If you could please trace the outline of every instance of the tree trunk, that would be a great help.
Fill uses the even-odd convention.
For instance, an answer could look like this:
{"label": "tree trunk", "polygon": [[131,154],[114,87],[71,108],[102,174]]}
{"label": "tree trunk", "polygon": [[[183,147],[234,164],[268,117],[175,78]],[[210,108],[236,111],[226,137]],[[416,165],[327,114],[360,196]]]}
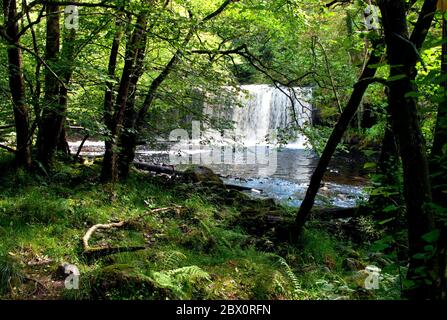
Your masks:
{"label": "tree trunk", "polygon": [[[129,171],[129,167],[133,160],[137,142],[136,136],[141,132],[146,114],[148,110],[151,106],[156,96],[156,94],[160,86],[169,75],[179,61],[182,54],[200,25],[215,18],[223,12],[235,0],[225,0],[217,9],[202,19],[199,23],[192,26],[180,45],[168,63],[164,67],[162,71],[152,82],[146,94],[142,106],[138,111],[136,115],[135,122],[132,117],[131,123],[135,123],[133,128],[124,127],[128,131],[134,131],[127,137],[123,138],[127,140],[121,144],[126,146],[125,147],[124,151],[120,150],[121,153],[124,154],[120,167],[125,177]],[[107,161],[113,162],[112,151],[109,156],[106,151]],[[118,110],[118,112],[125,111],[125,108]],[[118,163],[116,156],[114,164]],[[113,172],[119,172],[119,170],[114,169]],[[165,6],[169,3],[166,1]],[[124,137],[119,136],[120,139]],[[123,106],[126,107],[127,104]]]}
{"label": "tree trunk", "polygon": [[[76,54],[75,50],[76,30],[74,29],[69,29],[64,32],[63,38],[63,42],[59,61],[60,65],[60,75],[63,80],[68,87],[73,73],[75,62]],[[65,114],[68,107],[68,91],[67,87],[59,85],[59,104],[63,115],[60,134],[58,140],[57,150],[62,152],[66,155],[70,155],[70,151],[67,139],[65,127],[65,122],[66,118]]]}
{"label": "tree trunk", "polygon": [[67,136],[66,131],[64,124],[65,123],[65,119],[64,119],[62,124],[62,128],[58,139],[57,151],[61,152],[62,153],[66,156],[70,156],[70,149],[69,144],[67,140]]}
{"label": "tree trunk", "polygon": [[129,91],[129,95],[124,116],[124,128],[129,128],[132,130],[126,130],[122,132],[119,142],[120,151],[118,167],[120,180],[125,180],[128,176],[131,164],[134,160],[138,136],[136,131],[134,130],[136,125],[137,115],[135,107],[137,86],[138,82],[144,71],[144,66],[145,50],[147,39],[146,35],[144,35],[139,48],[136,61],[136,67],[131,77]]}
{"label": "tree trunk", "polygon": [[128,134],[125,136],[122,144],[125,148],[122,150],[123,156],[123,160],[120,165],[120,168],[124,178],[127,176],[131,165],[134,160],[138,134],[141,132],[146,114],[155,99],[157,91],[166,78],[167,78],[172,71],[179,60],[179,57],[183,48],[188,44],[192,37],[193,33],[192,28],[183,41],[181,48],[176,51],[169,62],[165,66],[161,73],[153,80],[149,89],[145,96],[143,104],[139,111],[134,114],[132,113],[128,120],[133,124],[133,130],[128,131]]}
{"label": "tree trunk", "polygon": [[[441,84],[444,94],[443,100],[440,103],[438,107],[437,119],[435,131],[434,136],[433,146],[431,154],[432,158],[440,157],[444,156],[442,149],[447,142],[447,80],[444,80]],[[441,76],[446,76],[447,74],[447,23],[445,18],[443,18],[442,26],[443,42],[442,46],[441,65]],[[434,198],[437,193],[439,192],[434,192]]]}
{"label": "tree trunk", "polygon": [[[385,0],[380,3],[387,47],[388,62],[390,66],[389,103],[393,130],[397,138],[404,171],[404,193],[406,205],[409,243],[409,269],[406,277],[413,285],[406,289],[406,294],[409,298],[418,299],[427,299],[433,297],[433,286],[435,282],[432,272],[436,267],[432,252],[427,252],[424,247],[430,244],[422,237],[435,229],[433,214],[427,205],[431,202],[431,191],[424,138],[421,131],[415,99],[406,95],[417,90],[411,82],[415,74],[415,66],[418,59],[418,54],[409,38],[406,17],[406,6],[405,1]],[[420,48],[425,38],[424,36],[419,44],[416,48]],[[426,1],[433,4],[435,10],[437,1]],[[420,257],[425,254],[425,258]]]}
{"label": "tree trunk", "polygon": [[[60,84],[58,79],[46,68],[45,77],[45,85],[44,104],[42,111],[41,123],[39,129],[37,144],[38,153],[37,155],[38,159],[45,168],[50,168],[52,164],[55,151],[57,147],[62,128],[65,110],[60,104],[59,93],[60,95]],[[60,20],[59,6],[48,4],[46,10],[47,14],[46,31],[46,49],[45,58],[50,67],[58,74],[58,60],[60,41]]]}
{"label": "tree trunk", "polygon": [[[447,144],[447,79],[440,84],[443,90],[444,96],[438,107],[437,120],[434,136],[433,148],[431,153],[430,166],[431,179],[433,196],[433,201],[437,206],[442,207],[443,212],[443,217],[445,218],[447,207],[447,198],[445,191],[447,188],[447,154],[443,149]],[[437,224],[441,231],[441,235],[438,244],[439,273],[438,274],[439,279],[437,291],[437,299],[447,299],[447,235],[447,229],[446,222],[439,218]],[[444,11],[442,21],[442,32],[443,38],[441,62],[441,76],[446,77],[447,73],[447,22]]]}
{"label": "tree trunk", "polygon": [[[7,49],[8,57],[9,85],[12,98],[14,116],[16,132],[16,148],[15,157],[17,165],[26,167],[30,167],[32,158],[31,155],[29,118],[29,110],[26,101],[23,71],[22,50],[16,46],[12,45]],[[19,35],[18,22],[8,23],[16,18],[17,12],[17,7],[16,0],[3,0],[3,10],[6,24],[7,22],[6,35],[15,43],[19,43]]]}
{"label": "tree trunk", "polygon": [[398,158],[399,156],[395,137],[391,127],[390,128],[391,122],[385,129],[380,156],[378,162],[378,167],[379,173],[383,175],[384,179],[383,181],[385,185],[393,185],[397,184],[396,172],[398,163]]}
{"label": "tree trunk", "polygon": [[[108,75],[110,80],[105,84],[107,86],[104,98],[104,121],[107,128],[110,132],[112,127],[113,111],[114,83],[115,75],[120,43],[122,38],[123,32],[121,28],[121,19],[117,18],[116,23],[116,30],[112,44],[109,58],[108,69]],[[102,167],[101,180],[105,182],[112,180],[112,177],[117,175],[117,173],[111,171],[116,167],[110,151],[113,146],[110,133],[109,132],[105,142],[105,154]]]}
{"label": "tree trunk", "polygon": [[[106,147],[102,167],[101,180],[104,182],[114,182],[119,179],[118,160],[119,151],[118,150],[118,145],[123,125],[124,115],[127,103],[131,81],[131,77],[134,71],[136,59],[138,54],[138,49],[141,45],[144,31],[147,22],[145,14],[142,14],[137,17],[137,21],[132,35],[127,45],[125,57],[125,64],[122,72],[120,84],[113,112],[113,116],[109,119],[109,125],[108,129],[110,134],[106,143]],[[105,106],[106,107],[110,107],[109,105]]]}
{"label": "tree trunk", "polygon": [[312,208],[322,180],[331,159],[335,151],[358,108],[362,100],[364,94],[370,82],[368,81],[375,76],[377,68],[370,67],[380,62],[380,57],[374,49],[358,81],[355,85],[350,99],[346,107],[343,111],[327,143],[316,168],[312,175],[311,180],[304,199],[297,214],[296,219],[295,230],[294,237],[298,239],[304,225],[307,220]]}

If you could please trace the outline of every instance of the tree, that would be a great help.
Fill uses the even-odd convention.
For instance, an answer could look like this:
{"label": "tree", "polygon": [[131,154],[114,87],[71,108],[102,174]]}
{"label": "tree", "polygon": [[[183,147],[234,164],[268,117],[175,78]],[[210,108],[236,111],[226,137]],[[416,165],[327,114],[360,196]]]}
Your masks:
{"label": "tree", "polygon": [[65,85],[60,85],[59,94],[59,103],[63,117],[60,125],[61,129],[59,134],[58,141],[57,149],[66,154],[69,154],[70,152],[68,144],[66,140],[66,132],[64,124],[65,123],[66,115],[65,114],[68,107],[68,87],[70,83],[74,68],[75,64],[76,54],[76,28],[71,28],[69,29],[64,29],[63,35],[63,39],[59,62],[60,76]]}
{"label": "tree", "polygon": [[[155,99],[159,88],[181,60],[182,53],[194,35],[204,23],[213,19],[219,15],[232,3],[239,0],[225,0],[217,9],[198,21],[193,18],[190,10],[189,13],[191,25],[186,34],[180,42],[174,53],[161,69],[161,71],[152,81],[145,95],[144,100],[139,110],[134,112],[132,103],[127,105],[129,88],[131,84],[132,72],[136,76],[139,71],[134,70],[135,66],[135,62],[138,56],[138,47],[144,39],[140,33],[138,36],[135,29],[131,38],[130,46],[126,52],[126,62],[123,71],[120,85],[115,106],[115,112],[112,121],[112,126],[109,127],[110,133],[109,141],[106,145],[106,150],[102,168],[101,180],[104,182],[117,181],[121,170],[122,177],[126,177],[134,157],[137,144],[137,138],[143,127],[146,114],[152,105]],[[133,78],[138,82],[138,78],[134,76]],[[125,123],[127,126],[122,127]]]}
{"label": "tree", "polygon": [[[105,182],[116,182],[119,177],[118,159],[119,153],[118,149],[119,141],[121,138],[123,127],[125,123],[126,108],[128,105],[129,90],[131,87],[132,79],[137,66],[137,62],[141,63],[143,61],[137,59],[140,52],[144,52],[145,46],[145,37],[143,34],[147,24],[146,17],[146,13],[142,12],[138,17],[131,37],[127,45],[125,57],[125,62],[117,95],[115,103],[111,117],[108,121],[108,128],[110,132],[106,146],[105,154],[102,166],[101,180]],[[112,46],[111,57],[110,61],[113,66],[115,51]],[[104,105],[109,108],[107,100]],[[106,92],[106,100],[110,99]],[[125,127],[124,130],[128,130],[132,128]]]}
{"label": "tree", "polygon": [[431,187],[429,179],[428,162],[426,152],[426,145],[421,130],[416,101],[409,93],[414,92],[415,88],[412,80],[415,76],[415,66],[420,57],[417,50],[421,48],[431,24],[436,8],[437,1],[425,1],[411,38],[408,32],[405,1],[385,0],[378,3],[381,10],[387,50],[387,58],[390,66],[389,93],[389,102],[392,125],[394,133],[397,137],[400,155],[402,160],[404,179],[404,191],[408,228],[409,250],[409,269],[406,278],[414,284],[407,291],[408,297],[422,299],[433,298],[435,279],[432,272],[436,267],[436,260],[433,252],[427,252],[426,247],[430,242],[424,237],[435,230],[433,211],[428,206],[431,201]]}
{"label": "tree", "polygon": [[59,78],[58,64],[60,48],[60,7],[56,4],[48,4],[46,7],[46,36],[45,59],[48,64],[55,70],[56,74],[51,73],[47,68],[45,71],[45,81],[44,104],[42,108],[42,113],[37,140],[37,159],[45,168],[50,168],[52,164],[54,154],[58,144],[63,127],[65,112],[64,106],[60,104],[60,90],[61,81],[64,88],[66,84]]}
{"label": "tree", "polygon": [[437,295],[437,299],[447,299],[447,223],[446,219],[447,213],[447,201],[445,193],[447,170],[446,171],[447,159],[446,149],[447,141],[447,38],[446,3],[440,0],[439,5],[442,12],[442,23],[441,21],[442,35],[441,70],[441,76],[444,80],[441,83],[441,88],[443,91],[443,96],[439,103],[437,111],[437,116],[432,150],[430,157],[430,167],[433,201],[440,213],[437,219],[437,227],[441,230],[438,245],[438,255],[439,263]]}
{"label": "tree", "polygon": [[373,80],[377,69],[373,67],[380,62],[380,56],[374,51],[373,51],[358,81],[355,85],[350,99],[347,105],[344,109],[328,141],[320,158],[316,168],[313,173],[304,199],[296,216],[294,235],[295,239],[299,237],[312,208],[322,180],[331,159],[335,151],[358,108],[362,100],[363,96],[369,85]]}
{"label": "tree", "polygon": [[[407,23],[407,11],[408,7],[405,1],[384,0],[378,2],[382,13],[388,62],[390,66],[390,77],[388,81],[389,91],[389,109],[394,134],[398,141],[400,155],[402,159],[404,171],[404,185],[408,227],[410,265],[407,278],[414,285],[407,292],[409,297],[416,298],[428,298],[433,297],[435,280],[432,273],[437,267],[434,253],[424,250],[428,244],[424,237],[435,230],[433,212],[427,207],[431,201],[431,191],[425,145],[420,126],[415,99],[408,94],[416,90],[412,82],[416,75],[415,67],[419,57],[418,51],[422,46],[432,22],[436,7],[437,1],[429,0],[425,1],[411,37],[409,37]],[[367,86],[365,84],[357,91],[355,87],[350,103],[341,116],[328,142],[317,167],[312,176],[308,191],[296,217],[296,232],[299,234],[311,209],[325,171],[335,149],[354,114],[360,102],[361,98]]]}
{"label": "tree", "polygon": [[12,100],[16,132],[16,148],[15,152],[16,162],[19,166],[30,167],[32,158],[31,157],[30,131],[29,118],[29,110],[27,105],[25,89],[25,84],[23,72],[22,50],[19,43],[20,36],[18,22],[16,18],[17,14],[17,7],[16,0],[3,0],[3,9],[5,21],[7,27],[3,36],[9,43],[8,52],[9,84]]}

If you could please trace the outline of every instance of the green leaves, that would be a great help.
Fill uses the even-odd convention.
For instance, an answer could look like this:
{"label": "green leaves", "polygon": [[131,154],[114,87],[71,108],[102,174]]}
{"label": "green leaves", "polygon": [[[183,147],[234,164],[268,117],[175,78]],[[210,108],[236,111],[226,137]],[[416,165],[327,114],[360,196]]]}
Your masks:
{"label": "green leaves", "polygon": [[440,230],[438,229],[436,229],[432,231],[431,232],[426,234],[422,237],[425,241],[429,243],[433,243],[435,242],[439,239],[440,235]]}
{"label": "green leaves", "polygon": [[369,169],[376,168],[377,166],[377,164],[372,162],[367,162],[369,163],[365,163],[363,167],[365,169]]}
{"label": "green leaves", "polygon": [[407,77],[407,75],[403,74],[398,75],[392,76],[388,78],[388,82],[392,82],[397,81],[403,79]]}
{"label": "green leaves", "polygon": [[[397,218],[391,217],[393,218],[386,219],[379,222],[379,225],[384,225],[390,222],[395,220]],[[397,209],[397,207],[393,206],[394,208],[392,209],[393,211]],[[385,211],[386,207],[385,209],[382,211]],[[389,207],[391,207],[390,205]]]}
{"label": "green leaves", "polygon": [[373,252],[382,252],[390,247],[394,241],[392,237],[390,236],[388,236],[376,241],[372,244],[372,245],[370,249]]}
{"label": "green leaves", "polygon": [[424,95],[420,92],[409,92],[404,96],[407,98],[418,98]]}

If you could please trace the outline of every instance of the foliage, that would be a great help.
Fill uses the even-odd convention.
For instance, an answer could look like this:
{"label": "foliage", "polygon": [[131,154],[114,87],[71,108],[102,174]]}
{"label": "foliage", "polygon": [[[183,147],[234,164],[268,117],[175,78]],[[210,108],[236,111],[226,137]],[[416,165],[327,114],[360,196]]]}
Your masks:
{"label": "foliage", "polygon": [[[412,172],[405,171],[406,160],[400,163],[397,152],[389,163],[379,163],[387,129],[398,130],[392,125],[388,103],[391,83],[407,78],[400,74],[390,78],[390,67],[383,42],[384,30],[369,30],[365,24],[365,11],[368,1],[343,1],[331,7],[323,0],[236,1],[202,0],[146,1],[112,1],[119,9],[88,0],[80,8],[80,22],[74,36],[62,26],[56,59],[47,59],[51,37],[45,24],[50,20],[42,3],[17,2],[18,39],[7,39],[7,6],[2,7],[0,22],[0,218],[0,294],[4,297],[33,297],[40,294],[41,281],[29,277],[36,272],[48,284],[56,265],[69,259],[81,267],[84,288],[78,293],[62,293],[74,299],[89,298],[104,294],[105,298],[149,298],[292,299],[397,298],[400,290],[411,284],[403,280],[407,260],[427,261],[435,255],[436,243],[442,234],[438,229],[423,236],[425,251],[408,258],[405,230],[407,182]],[[123,140],[110,126],[105,108],[106,88],[116,99],[112,106],[126,114],[124,124],[117,123],[116,130],[150,143],[165,140],[173,129],[190,129],[193,120],[201,120],[202,124],[222,131],[235,125],[220,116],[240,91],[240,84],[269,84],[277,86],[312,88],[313,121],[300,129],[292,123],[280,133],[281,144],[286,144],[297,133],[306,135],[309,148],[320,155],[351,96],[352,90],[371,52],[371,43],[380,43],[375,50],[381,58],[375,75],[379,81],[370,85],[337,151],[361,151],[366,159],[364,170],[370,173],[369,202],[364,205],[371,214],[356,220],[362,232],[362,246],[357,246],[317,228],[306,230],[300,250],[291,244],[277,243],[270,234],[254,235],[235,222],[241,217],[241,207],[222,205],[212,194],[188,194],[188,186],[181,187],[133,173],[126,182],[108,185],[99,183],[97,163],[71,163],[72,157],[62,158],[51,168],[35,158],[41,153],[39,134],[45,130],[45,114],[62,119],[70,137],[90,137],[110,142]],[[417,102],[421,131],[425,139],[419,147],[428,153],[421,156],[430,159],[430,169],[434,199],[421,208],[434,215],[438,228],[445,228],[446,211],[439,199],[444,195],[447,146],[442,140],[439,154],[430,157],[444,120],[446,74],[441,61],[443,40],[441,29],[444,17],[438,12],[421,51],[415,52],[419,59],[413,92],[406,92],[405,99]],[[150,249],[136,253],[119,253],[90,265],[80,255],[80,239],[88,226],[107,221],[136,217],[150,209],[173,204],[188,208],[182,217],[155,215],[146,217],[140,228],[102,234],[93,240],[105,245],[120,243],[125,246],[151,244]],[[343,267],[343,259],[350,258],[347,247],[361,252],[355,258],[384,264],[383,288],[377,292],[363,292],[349,274]],[[15,167],[11,150],[19,140],[18,107],[22,102],[29,114],[25,124],[30,133],[26,138],[32,148],[33,170]],[[140,50],[144,54],[141,61],[127,55],[133,52],[132,39],[141,26],[136,25],[138,16],[147,18]],[[127,79],[137,79],[137,83],[125,95],[126,103],[121,106],[118,98],[126,89],[126,64],[136,60]],[[130,284],[122,289],[102,287],[99,280],[115,276]],[[413,0],[407,13],[408,25],[415,25],[423,3]],[[116,70],[110,72],[111,45],[120,32],[123,36],[118,44]],[[52,257],[48,268],[34,270],[32,262],[45,260],[47,256]],[[49,88],[54,80],[61,85],[54,103]],[[11,77],[23,75],[24,89],[12,84]],[[66,110],[55,110],[62,100],[66,97]],[[13,100],[18,89],[23,91],[21,101]],[[12,48],[19,48],[16,59],[11,59]],[[14,152],[17,156],[24,149],[17,145]],[[67,48],[74,52],[70,58],[65,55]],[[57,289],[50,288],[56,296],[62,295]],[[60,15],[61,27],[66,18]]]}
{"label": "foliage", "polygon": [[[39,203],[40,212],[49,211],[63,203],[63,213],[49,225],[43,220],[39,223],[24,223],[18,220],[9,225],[5,215],[0,230],[0,256],[11,257],[2,261],[4,279],[14,279],[21,296],[32,297],[33,288],[28,288],[21,275],[34,277],[51,291],[44,290],[33,297],[41,299],[60,297],[75,299],[89,299],[101,297],[107,299],[232,299],[236,298],[257,299],[327,299],[333,297],[316,282],[322,279],[332,282],[350,276],[341,266],[346,253],[341,253],[337,246],[350,247],[349,243],[332,237],[326,231],[312,228],[307,231],[302,249],[279,241],[271,252],[265,252],[254,244],[268,243],[266,239],[249,234],[233,222],[240,214],[236,207],[219,204],[211,193],[197,193],[190,188],[174,187],[152,180],[145,175],[133,173],[126,183],[117,185],[114,190],[94,183],[99,175],[97,165],[92,167],[78,166],[65,166],[60,170],[65,173],[63,177],[57,175],[36,179],[28,175],[20,184],[14,184],[15,173],[2,177],[1,185],[2,203],[13,203],[19,193],[23,202],[35,206]],[[91,241],[109,245],[134,246],[149,243],[148,248],[141,251],[115,254],[89,264],[80,254],[80,241],[89,226],[94,224],[140,216],[149,209],[175,205],[186,206],[189,210],[180,216],[161,213],[146,216],[140,229],[116,230],[99,235]],[[77,265],[81,273],[79,291],[66,290],[51,287],[57,265],[67,262]],[[29,261],[50,261],[44,267],[32,266]],[[3,297],[11,297],[9,291],[3,291]],[[356,292],[354,287],[351,293],[353,298]],[[193,192],[196,196],[191,198],[189,192]]]}

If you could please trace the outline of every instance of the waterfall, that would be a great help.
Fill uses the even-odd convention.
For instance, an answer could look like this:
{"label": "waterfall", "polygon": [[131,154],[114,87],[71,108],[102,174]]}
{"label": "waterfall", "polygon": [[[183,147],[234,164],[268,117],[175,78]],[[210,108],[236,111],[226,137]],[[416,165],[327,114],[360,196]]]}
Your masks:
{"label": "waterfall", "polygon": [[[234,122],[234,127],[233,136],[235,140],[246,145],[266,145],[266,138],[275,130],[280,134],[289,134],[293,136],[286,147],[304,149],[305,137],[294,130],[290,128],[297,125],[301,127],[306,124],[311,124],[312,114],[312,107],[310,103],[312,89],[308,88],[277,88],[273,86],[265,85],[242,85],[235,99],[237,103],[233,103],[222,110],[216,111],[215,107],[205,106],[205,113],[227,119]],[[212,133],[207,133],[208,139],[211,135],[216,141],[217,132],[211,130]],[[294,109],[292,107],[291,97],[293,101]],[[276,143],[274,138],[270,142]]]}

